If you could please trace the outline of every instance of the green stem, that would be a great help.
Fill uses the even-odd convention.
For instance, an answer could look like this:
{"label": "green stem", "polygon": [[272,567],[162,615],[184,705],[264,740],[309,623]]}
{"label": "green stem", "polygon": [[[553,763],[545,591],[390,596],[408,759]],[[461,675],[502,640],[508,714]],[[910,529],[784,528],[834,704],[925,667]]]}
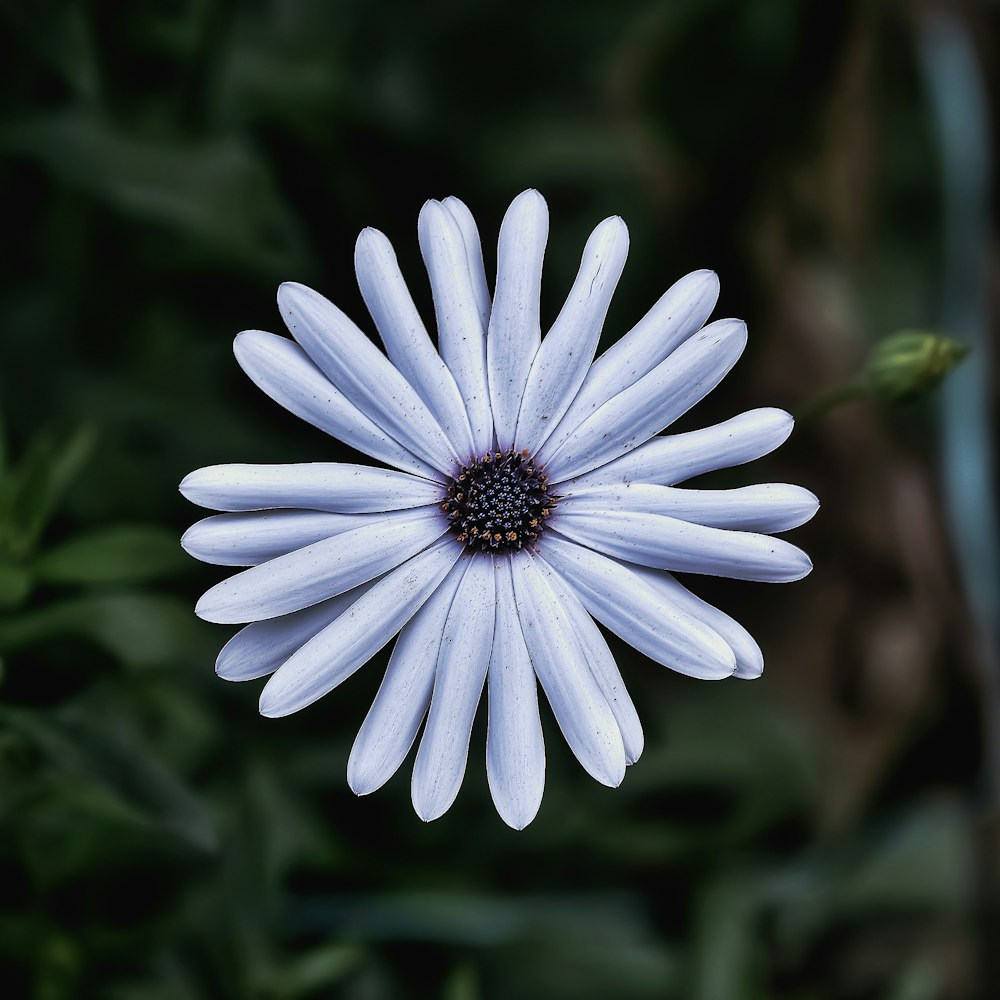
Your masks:
{"label": "green stem", "polygon": [[855,378],[826,390],[794,411],[797,426],[812,422],[846,401],[868,395],[869,389],[865,382],[860,378]]}

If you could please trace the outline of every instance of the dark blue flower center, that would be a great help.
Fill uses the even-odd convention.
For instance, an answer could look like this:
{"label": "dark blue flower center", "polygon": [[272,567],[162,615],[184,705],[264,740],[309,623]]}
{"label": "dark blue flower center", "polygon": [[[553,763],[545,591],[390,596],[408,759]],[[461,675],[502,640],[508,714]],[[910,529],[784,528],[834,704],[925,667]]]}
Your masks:
{"label": "dark blue flower center", "polygon": [[459,541],[479,551],[494,553],[516,551],[538,539],[547,519],[555,508],[557,497],[550,490],[545,472],[533,462],[527,451],[519,452],[513,449],[504,452],[496,451],[470,460],[449,483],[442,508],[448,515],[451,529]]}

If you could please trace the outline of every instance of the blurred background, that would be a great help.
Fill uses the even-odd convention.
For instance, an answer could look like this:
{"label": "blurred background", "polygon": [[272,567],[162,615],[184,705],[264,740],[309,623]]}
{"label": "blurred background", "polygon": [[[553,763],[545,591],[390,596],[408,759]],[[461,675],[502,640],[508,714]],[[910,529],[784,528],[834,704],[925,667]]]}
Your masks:
{"label": "blurred background", "polygon": [[[7,0],[0,7],[0,172],[6,232],[0,321],[0,965],[8,998],[137,1000],[350,998],[672,998],[714,1000],[995,997],[1000,974],[1000,683],[991,339],[997,288],[993,195],[999,7],[995,2],[747,0],[407,3],[193,0],[139,4]],[[350,455],[258,394],[233,361],[230,341],[241,328],[280,328],[273,294],[285,278],[311,283],[362,323],[367,319],[351,270],[355,234],[371,224],[392,238],[419,305],[431,316],[416,240],[416,216],[425,198],[460,195],[479,218],[490,271],[499,223],[509,199],[529,185],[541,189],[552,210],[542,312],[551,322],[571,282],[587,232],[604,216],[620,213],[631,228],[632,254],[605,328],[605,344],[622,335],[676,277],[701,266],[718,270],[723,290],[718,313],[747,319],[751,345],[735,372],[679,426],[701,426],[753,406],[778,405],[804,416],[787,446],[759,463],[712,476],[714,486],[785,480],[812,488],[824,507],[796,536],[817,567],[805,582],[784,588],[696,579],[695,590],[739,618],[759,639],[768,665],[760,681],[704,684],[674,675],[612,642],[647,731],[647,752],[615,792],[587,779],[547,719],[548,785],[539,818],[522,834],[507,829],[489,803],[481,717],[462,794],[445,818],[425,826],[411,812],[407,766],[381,793],[357,800],[345,785],[346,755],[380,680],[385,653],[330,697],[288,720],[257,716],[258,683],[232,685],[215,678],[213,660],[230,631],[195,620],[193,600],[223,572],[188,560],[176,539],[199,516],[175,491],[185,473],[207,463],[336,460]],[[902,329],[949,335],[971,350],[944,382],[936,341],[884,341]]]}

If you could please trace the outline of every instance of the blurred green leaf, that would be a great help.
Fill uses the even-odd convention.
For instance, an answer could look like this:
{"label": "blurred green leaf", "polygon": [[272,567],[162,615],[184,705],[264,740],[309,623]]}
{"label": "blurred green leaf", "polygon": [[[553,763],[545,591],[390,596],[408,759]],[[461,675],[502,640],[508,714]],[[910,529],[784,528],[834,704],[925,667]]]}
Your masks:
{"label": "blurred green leaf", "polygon": [[123,525],[100,529],[75,537],[48,551],[35,561],[34,568],[39,579],[50,583],[69,584],[126,583],[146,581],[188,568],[190,564],[173,533],[157,527],[141,525],[127,526]]}
{"label": "blurred green leaf", "polygon": [[188,602],[176,597],[132,592],[121,594],[105,594],[72,598],[29,611],[0,622],[0,649],[10,652],[55,637],[69,636],[86,638],[96,643],[130,666],[143,667],[175,662],[178,658],[212,648],[214,637],[194,615]]}
{"label": "blurred green leaf", "polygon": [[635,863],[640,860],[662,862],[714,854],[747,843],[773,825],[808,810],[815,790],[816,775],[814,754],[804,733],[763,703],[744,685],[728,692],[717,687],[699,693],[668,711],[666,720],[667,740],[645,752],[641,766],[622,784],[619,794],[634,801],[636,818],[624,817],[606,836],[599,828],[590,833],[610,855]]}
{"label": "blurred green leaf", "polygon": [[7,470],[8,454],[8,449],[7,426],[2,408],[0,408],[0,484],[2,484]]}
{"label": "blurred green leaf", "polygon": [[479,979],[475,967],[469,964],[463,964],[456,967],[448,977],[442,992],[442,1000],[481,1000],[482,994],[479,984]]}
{"label": "blurred green leaf", "polygon": [[907,964],[899,973],[886,1000],[935,1000],[943,995],[943,978],[926,959],[917,957]]}
{"label": "blurred green leaf", "polygon": [[798,952],[822,932],[840,924],[888,916],[957,913],[970,903],[974,882],[969,821],[961,807],[945,801],[922,803],[878,828],[859,831],[853,838],[814,848],[774,879],[766,894],[778,913],[777,926],[786,946]]}
{"label": "blurred green leaf", "polygon": [[490,995],[591,998],[626,995],[637,998],[668,996],[679,972],[675,956],[659,937],[632,893],[591,892],[516,895],[467,892],[393,892],[333,897],[315,896],[295,901],[288,919],[300,930],[346,933],[374,942],[418,942],[424,948],[477,948],[500,957],[489,980]]}
{"label": "blurred green leaf", "polygon": [[87,16],[83,10],[70,4],[38,8],[33,5],[7,5],[4,9],[6,27],[17,35],[18,45],[30,51],[50,69],[59,75],[76,94],[85,99],[96,98],[99,87],[99,72],[96,63],[94,41]]}
{"label": "blurred green leaf", "polygon": [[31,551],[65,493],[80,473],[91,455],[97,440],[97,430],[93,424],[84,424],[64,433],[51,432],[37,435],[16,467],[4,481],[0,522],[0,538],[14,554],[23,555]]}
{"label": "blurred green leaf", "polygon": [[30,573],[24,568],[17,566],[0,564],[0,608],[10,608],[19,605],[30,592],[32,585],[32,578]]}
{"label": "blurred green leaf", "polygon": [[315,996],[318,991],[327,990],[356,971],[365,958],[365,950],[357,945],[331,942],[300,954],[274,970],[267,994],[283,1000],[296,1000],[301,997]]}
{"label": "blurred green leaf", "polygon": [[831,884],[835,906],[841,913],[862,914],[882,910],[891,912],[958,911],[971,900],[974,867],[969,825],[962,809],[949,802],[930,802],[905,815],[874,838],[864,856]]}
{"label": "blurred green leaf", "polygon": [[183,237],[191,251],[218,255],[238,263],[270,271],[303,269],[300,229],[273,182],[265,160],[246,141],[235,135],[217,136],[203,140],[175,140],[158,135],[129,134],[108,119],[81,108],[43,116],[36,116],[0,131],[0,148],[32,157],[70,187],[81,189],[130,217],[167,228]]}
{"label": "blurred green leaf", "polygon": [[190,970],[179,965],[176,961],[165,961],[150,957],[154,970],[153,974],[148,980],[129,981],[113,986],[107,993],[108,1000],[179,1000],[201,1000],[207,996],[196,984]]}
{"label": "blurred green leaf", "polygon": [[[217,840],[214,823],[200,801],[133,730],[130,721],[117,716],[111,711],[98,712],[75,707],[48,718],[31,711],[0,708],[0,726],[26,740],[39,759],[33,772],[36,791],[44,784],[48,794],[22,800],[21,809],[47,810],[57,803],[71,837],[73,824],[83,816],[102,821],[167,830],[203,850],[213,850]],[[54,859],[44,868],[55,871]],[[11,778],[5,782],[10,791]]]}
{"label": "blurred green leaf", "polygon": [[35,995],[41,1000],[59,1000],[74,993],[79,985],[79,974],[84,961],[79,944],[66,934],[56,931],[49,935],[40,947]]}
{"label": "blurred green leaf", "polygon": [[690,998],[694,1000],[715,1000],[723,997],[727,1000],[750,1000],[763,995],[755,962],[756,883],[748,876],[725,870],[702,886],[698,899],[695,940]]}
{"label": "blurred green leaf", "polygon": [[296,901],[292,918],[304,927],[350,926],[353,932],[376,938],[494,946],[518,941],[600,939],[609,947],[617,940],[642,941],[652,937],[647,920],[632,898],[626,893],[540,894],[517,897],[499,897],[482,894],[454,892],[403,892],[350,896],[315,897]]}

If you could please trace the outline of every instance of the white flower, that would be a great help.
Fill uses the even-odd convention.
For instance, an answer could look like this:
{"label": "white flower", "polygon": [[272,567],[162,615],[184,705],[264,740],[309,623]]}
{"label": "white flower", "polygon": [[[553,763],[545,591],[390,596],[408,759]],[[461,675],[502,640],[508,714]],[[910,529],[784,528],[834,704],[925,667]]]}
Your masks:
{"label": "white flower", "polygon": [[232,638],[218,657],[218,675],[234,681],[270,676],[260,697],[260,713],[276,718],[302,709],[337,687],[399,633],[381,688],[349,755],[348,782],[358,795],[375,791],[398,769],[423,726],[412,777],[413,807],[425,821],[440,817],[453,803],[464,775],[473,721],[484,686],[488,688],[487,773],[496,808],[507,823],[520,830],[535,817],[544,787],[544,755],[536,678],[573,753],[594,779],[616,787],[643,749],[641,724],[596,620],[657,663],[697,678],[757,677],[764,666],[759,648],[742,626],[689,592],[670,573],[695,573],[771,582],[797,581],[812,569],[805,553],[772,535],[808,521],[819,505],[810,491],[781,483],[726,490],[678,489],[676,484],[705,472],[747,462],[774,450],[789,435],[793,419],[780,409],[757,409],[699,431],[656,436],[714,388],[735,363],[747,342],[744,323],[726,318],[703,326],[718,299],[717,275],[699,270],[678,281],[626,335],[593,362],[606,313],[626,258],[629,236],[621,218],[605,219],[590,236],[570,296],[544,339],[540,338],[539,291],[548,224],[546,202],[532,189],[513,200],[500,229],[495,295],[490,299],[476,224],[465,205],[454,197],[426,203],[419,217],[419,240],[433,291],[439,348],[429,339],[385,235],[367,228],[356,242],[356,269],[361,292],[385,347],[385,355],[334,305],[302,284],[281,285],[278,306],[294,340],[259,331],[243,332],[234,341],[238,363],[262,390],[288,410],[390,468],[338,463],[215,466],[195,471],[180,486],[188,500],[221,513],[196,523],[182,539],[187,552],[208,563],[247,568],[207,591],[196,612],[213,623],[250,623]]}

